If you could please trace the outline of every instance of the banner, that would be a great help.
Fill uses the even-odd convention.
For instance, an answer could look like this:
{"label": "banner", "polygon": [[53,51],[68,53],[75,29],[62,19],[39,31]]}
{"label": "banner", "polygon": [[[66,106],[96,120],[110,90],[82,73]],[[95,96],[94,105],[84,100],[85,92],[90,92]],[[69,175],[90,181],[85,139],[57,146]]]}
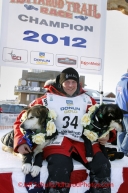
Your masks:
{"label": "banner", "polygon": [[104,59],[105,37],[106,22],[107,0],[59,0],[2,0],[2,15],[0,51],[0,65],[5,66],[19,67],[26,68],[48,70],[60,71],[69,66],[75,68],[78,72],[92,74],[102,75],[104,67]]}

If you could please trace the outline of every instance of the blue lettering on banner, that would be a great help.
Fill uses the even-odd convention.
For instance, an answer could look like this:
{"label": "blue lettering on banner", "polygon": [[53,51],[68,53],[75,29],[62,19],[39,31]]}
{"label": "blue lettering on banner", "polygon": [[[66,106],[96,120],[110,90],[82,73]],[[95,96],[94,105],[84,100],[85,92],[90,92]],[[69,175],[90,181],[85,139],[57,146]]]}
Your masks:
{"label": "blue lettering on banner", "polygon": [[[56,35],[52,34],[42,34],[41,36],[41,40],[46,44],[55,44],[59,42],[57,41],[63,41],[63,45],[66,46],[78,47],[82,48],[86,48],[86,41],[87,43],[86,39],[79,37],[75,37],[71,39],[70,36],[58,37]],[[40,41],[40,37],[39,39],[40,36],[39,33],[36,32],[31,30],[27,30],[22,33],[27,36],[22,39],[25,41],[38,42]],[[71,44],[71,41],[74,42],[76,42]],[[50,41],[49,39],[50,37]]]}

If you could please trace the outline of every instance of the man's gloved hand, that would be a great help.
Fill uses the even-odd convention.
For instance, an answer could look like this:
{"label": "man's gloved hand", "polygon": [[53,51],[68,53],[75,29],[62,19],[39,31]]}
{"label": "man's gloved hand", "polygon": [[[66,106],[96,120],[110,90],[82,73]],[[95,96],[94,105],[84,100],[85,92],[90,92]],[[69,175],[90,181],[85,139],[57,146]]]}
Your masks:
{"label": "man's gloved hand", "polygon": [[116,159],[122,159],[124,157],[124,153],[122,152],[117,152],[117,149],[116,148],[112,148],[106,147],[106,152],[107,150],[108,157],[110,161],[114,161]]}

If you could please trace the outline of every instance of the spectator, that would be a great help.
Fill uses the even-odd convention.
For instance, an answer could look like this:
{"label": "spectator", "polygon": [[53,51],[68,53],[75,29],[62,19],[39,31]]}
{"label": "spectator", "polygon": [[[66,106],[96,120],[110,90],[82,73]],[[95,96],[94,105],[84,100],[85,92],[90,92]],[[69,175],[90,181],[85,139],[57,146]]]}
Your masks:
{"label": "spectator", "polygon": [[3,110],[2,109],[1,104],[0,106],[0,112],[1,114]]}
{"label": "spectator", "polygon": [[[127,111],[128,112],[128,73],[126,73],[122,75],[120,80],[117,84],[116,89],[116,105],[117,103],[119,107],[125,111]],[[123,152],[127,157],[128,155],[128,113],[125,114],[124,115],[123,119],[124,127],[124,131],[122,132],[117,132],[117,143],[118,151],[119,151]]]}

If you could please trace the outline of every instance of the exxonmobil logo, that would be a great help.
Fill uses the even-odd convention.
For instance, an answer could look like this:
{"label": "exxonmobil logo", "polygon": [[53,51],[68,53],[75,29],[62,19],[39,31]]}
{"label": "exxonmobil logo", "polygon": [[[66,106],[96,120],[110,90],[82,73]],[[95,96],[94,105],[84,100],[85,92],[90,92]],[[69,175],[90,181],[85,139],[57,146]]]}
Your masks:
{"label": "exxonmobil logo", "polygon": [[93,62],[81,61],[81,64],[87,65],[91,65],[100,66],[100,63],[96,62]]}
{"label": "exxonmobil logo", "polygon": [[85,56],[81,57],[80,63],[80,67],[83,69],[87,70],[91,70],[92,72],[92,70],[96,71],[100,71],[102,68],[102,62],[101,58],[90,58],[92,57],[88,58],[90,57],[83,57]]}

